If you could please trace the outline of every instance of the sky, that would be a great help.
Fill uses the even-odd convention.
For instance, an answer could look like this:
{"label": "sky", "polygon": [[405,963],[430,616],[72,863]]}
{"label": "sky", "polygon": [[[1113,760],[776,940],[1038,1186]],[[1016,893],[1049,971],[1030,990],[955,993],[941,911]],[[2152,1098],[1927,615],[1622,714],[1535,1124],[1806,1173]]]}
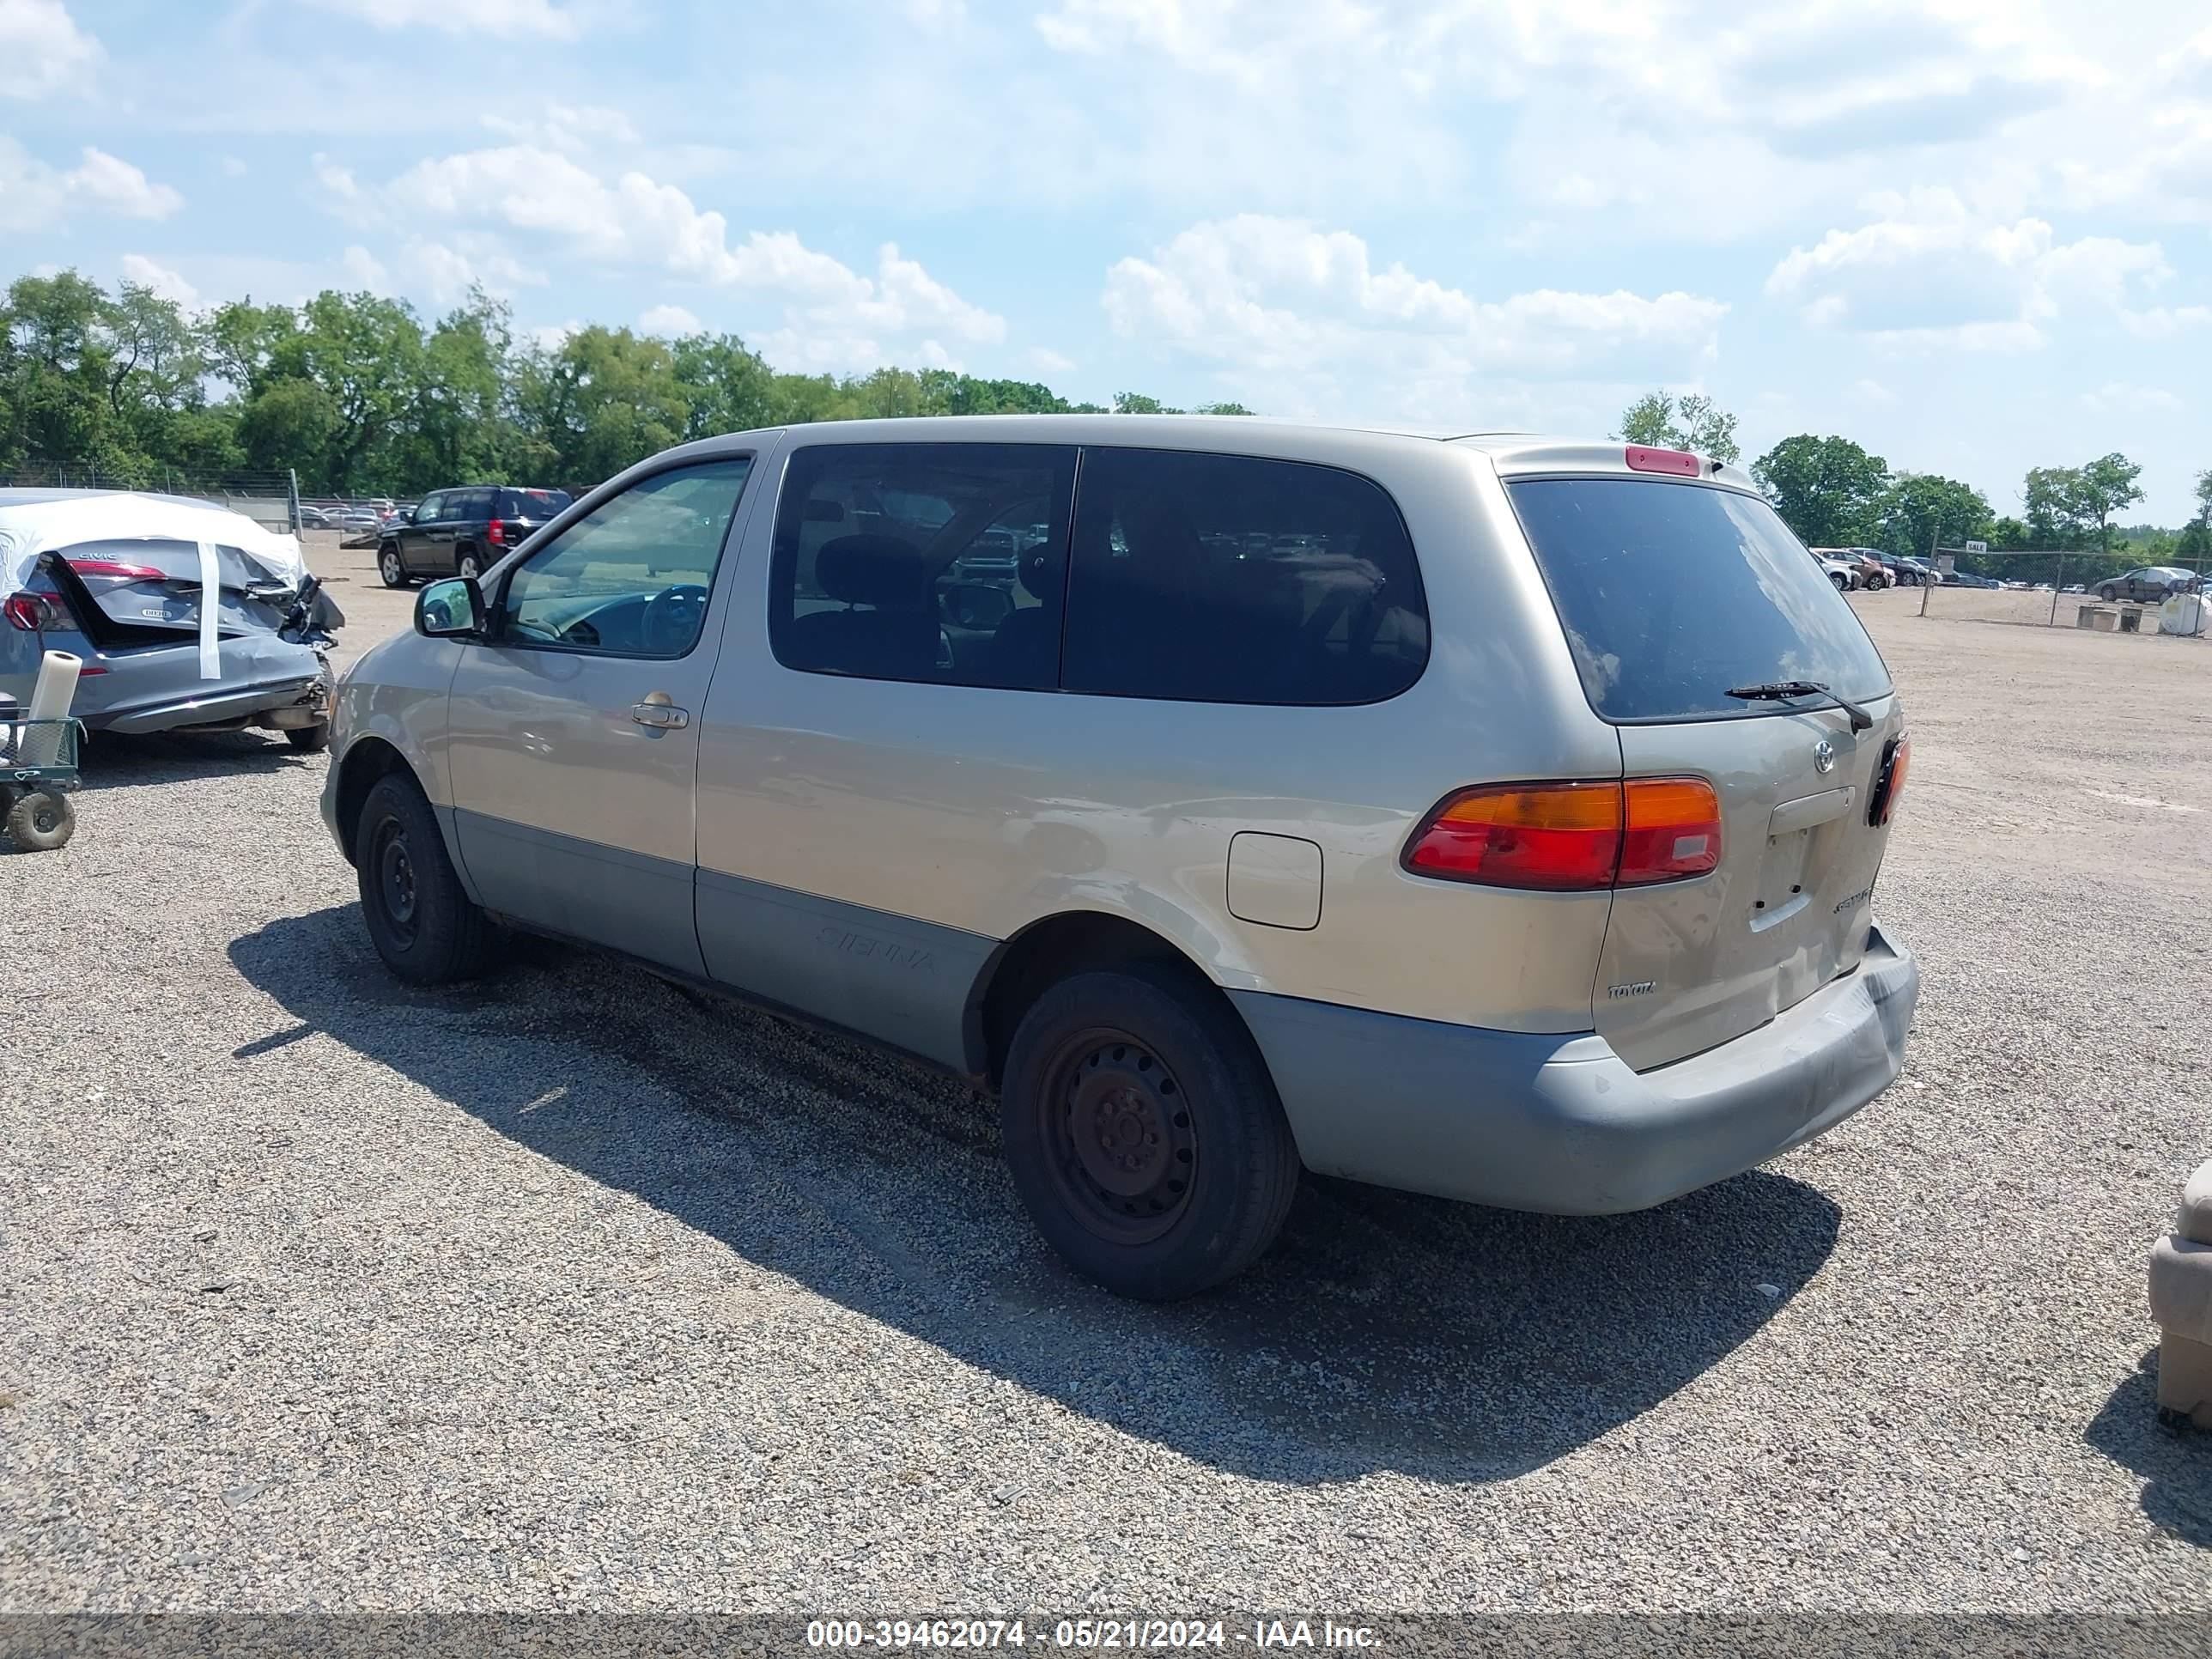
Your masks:
{"label": "sky", "polygon": [[2144,465],[2140,522],[2183,523],[2212,453],[2212,9],[2201,0],[1811,0],[1767,7],[1673,0],[0,0],[0,277],[59,267],[146,283],[196,308],[239,296],[295,302],[327,287],[399,295],[433,317],[480,283],[542,337],[584,323],[736,331],[781,368],[850,373],[887,362],[1040,380],[1078,399],[1139,390],[1179,404],[1232,398],[1267,414],[1607,434],[1642,391],[1704,392],[1739,415],[1747,460],[1792,432],[1842,433],[1902,469],[1960,477],[2015,512],[2023,471],[2121,451]]}

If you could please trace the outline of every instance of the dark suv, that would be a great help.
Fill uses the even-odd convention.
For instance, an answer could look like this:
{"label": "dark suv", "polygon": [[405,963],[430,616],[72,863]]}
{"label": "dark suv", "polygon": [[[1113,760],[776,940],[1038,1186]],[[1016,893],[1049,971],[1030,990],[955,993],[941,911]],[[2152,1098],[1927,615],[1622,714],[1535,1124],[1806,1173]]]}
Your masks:
{"label": "dark suv", "polygon": [[564,490],[472,485],[427,493],[411,514],[386,523],[379,545],[378,565],[384,585],[396,588],[419,579],[445,576],[474,577],[568,506],[572,499]]}

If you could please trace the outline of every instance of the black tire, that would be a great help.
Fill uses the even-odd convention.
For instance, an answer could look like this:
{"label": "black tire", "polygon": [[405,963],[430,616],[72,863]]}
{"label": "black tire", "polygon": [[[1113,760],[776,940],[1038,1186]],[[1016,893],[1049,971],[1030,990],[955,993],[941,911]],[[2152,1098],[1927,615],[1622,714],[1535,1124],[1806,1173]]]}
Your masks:
{"label": "black tire", "polygon": [[1838,592],[1847,592],[1850,586],[1848,577],[1838,573],[1830,573],[1829,580]]}
{"label": "black tire", "polygon": [[1046,990],[1023,1018],[1008,1052],[1001,1100],[1004,1146],[1017,1190],[1037,1229],[1073,1269],[1119,1296],[1169,1302],[1202,1291],[1241,1273],[1266,1251],[1279,1231],[1296,1192],[1301,1164],[1269,1073],[1248,1033],[1210,988],[1170,968],[1145,963],[1073,975]]}
{"label": "black tire", "polygon": [[330,727],[328,722],[321,722],[309,726],[289,728],[283,734],[292,750],[304,753],[320,752],[327,749],[330,740]]}
{"label": "black tire", "polygon": [[1866,585],[1869,590],[1878,591],[1885,588],[1888,585],[1887,577],[1882,575],[1875,575],[1868,578]]}
{"label": "black tire", "polygon": [[400,771],[383,777],[368,792],[357,827],[354,856],[365,922],[376,951],[395,975],[416,986],[444,985],[477,977],[492,963],[497,938],[493,923],[467,896],[451,863],[433,809],[411,776]]}
{"label": "black tire", "polygon": [[2100,599],[2107,604],[2116,602],[2118,597],[2118,592],[2113,586],[2107,584],[2100,587],[2098,591]]}
{"label": "black tire", "polygon": [[481,575],[481,566],[477,557],[473,552],[463,552],[457,557],[456,574],[458,577],[465,579],[475,579]]}
{"label": "black tire", "polygon": [[398,588],[407,586],[411,580],[397,543],[386,542],[380,546],[378,557],[380,579],[387,588]]}
{"label": "black tire", "polygon": [[67,843],[74,832],[74,809],[67,796],[57,790],[33,789],[16,797],[7,808],[4,824],[9,838],[21,852],[55,851]]}

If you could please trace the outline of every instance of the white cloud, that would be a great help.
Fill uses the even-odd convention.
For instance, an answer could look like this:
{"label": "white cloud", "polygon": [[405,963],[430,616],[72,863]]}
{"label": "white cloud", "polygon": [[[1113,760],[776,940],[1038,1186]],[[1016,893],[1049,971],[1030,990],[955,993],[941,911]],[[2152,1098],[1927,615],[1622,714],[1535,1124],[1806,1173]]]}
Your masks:
{"label": "white cloud", "polygon": [[245,177],[249,172],[248,164],[242,159],[234,155],[227,155],[222,157],[220,165],[225,176],[234,178]]}
{"label": "white cloud", "polygon": [[391,290],[390,276],[386,266],[364,246],[351,244],[343,250],[340,261],[340,268],[347,282],[356,289],[387,295]]}
{"label": "white cloud", "polygon": [[92,210],[126,218],[157,220],[167,216],[183,205],[183,198],[170,186],[151,183],[138,167],[90,146],[82,149],[78,167],[64,172],[33,157],[14,139],[0,133],[0,228],[27,231],[43,228],[64,220],[72,210]]}
{"label": "white cloud", "polygon": [[2096,415],[2135,413],[2165,415],[2180,414],[2185,407],[2181,398],[2165,389],[2113,381],[2080,395],[2081,405]]}
{"label": "white cloud", "polygon": [[2046,343],[2048,325],[2066,313],[2110,313],[2124,322],[2154,314],[2136,310],[2136,302],[2174,276],[2159,245],[2095,235],[2059,244],[2051,224],[2036,217],[1996,222],[1974,212],[1954,191],[1939,190],[1874,198],[1869,206],[1885,216],[1850,230],[1832,229],[1814,246],[1796,247],[1776,265],[1766,283],[1768,294],[1797,305],[1806,321],[1816,326],[1851,330],[1896,343],[2000,351],[2033,349]]}
{"label": "white cloud", "polygon": [[482,118],[485,129],[522,144],[583,155],[602,155],[611,148],[637,146],[641,139],[628,114],[609,106],[554,103],[526,106],[522,115],[488,114]]}
{"label": "white cloud", "polygon": [[1035,372],[1049,374],[1066,374],[1077,367],[1075,360],[1056,350],[1040,346],[1032,348],[1024,355],[1024,364]]}
{"label": "white cloud", "polygon": [[[416,297],[441,307],[459,303],[478,286],[495,295],[507,295],[518,286],[543,286],[548,280],[544,273],[520,264],[502,250],[477,248],[473,252],[419,237],[409,237],[381,259],[361,244],[349,245],[340,256],[339,269],[348,286],[390,297]],[[467,238],[472,245],[481,239]]]}
{"label": "white cloud", "polygon": [[703,325],[696,315],[679,305],[660,304],[649,308],[639,318],[638,327],[641,333],[670,337],[681,337],[702,332]]}
{"label": "white cloud", "polygon": [[83,82],[87,72],[103,55],[99,41],[81,31],[61,0],[0,0],[0,97],[33,98]]}
{"label": "white cloud", "polygon": [[312,0],[320,8],[355,17],[387,31],[420,26],[450,33],[481,33],[508,38],[535,37],[559,40],[573,40],[580,34],[582,24],[575,9],[555,5],[549,0]]}
{"label": "white cloud", "polygon": [[1847,389],[1847,394],[1852,401],[1868,408],[1882,409],[1895,407],[1900,401],[1898,394],[1881,383],[1870,378],[1861,378],[1852,382]]}
{"label": "white cloud", "polygon": [[131,252],[123,255],[118,264],[120,280],[149,289],[161,297],[173,301],[187,311],[197,310],[201,301],[198,290],[175,270],[161,265],[145,255]]}
{"label": "white cloud", "polygon": [[684,191],[634,170],[606,179],[567,154],[517,143],[424,160],[382,187],[365,187],[344,167],[318,156],[316,174],[333,209],[361,223],[415,226],[443,222],[476,236],[501,226],[556,243],[610,266],[644,269],[738,292],[781,307],[781,327],[763,337],[772,356],[779,342],[794,364],[844,369],[873,368],[896,346],[944,353],[943,341],[994,345],[1006,337],[1004,319],[965,300],[890,243],[881,246],[873,275],[864,275],[786,232],[753,232],[733,244],[723,214],[700,209]]}
{"label": "white cloud", "polygon": [[1363,240],[1347,231],[1324,232],[1303,221],[1249,215],[1192,226],[1147,259],[1124,258],[1109,270],[1103,304],[1115,331],[1125,337],[1168,344],[1186,356],[1264,374],[1292,374],[1316,366],[1432,380],[1489,374],[1563,379],[1684,379],[1713,358],[1725,304],[1678,291],[1648,299],[1629,292],[1575,293],[1541,289],[1490,302],[1395,264],[1377,270]]}

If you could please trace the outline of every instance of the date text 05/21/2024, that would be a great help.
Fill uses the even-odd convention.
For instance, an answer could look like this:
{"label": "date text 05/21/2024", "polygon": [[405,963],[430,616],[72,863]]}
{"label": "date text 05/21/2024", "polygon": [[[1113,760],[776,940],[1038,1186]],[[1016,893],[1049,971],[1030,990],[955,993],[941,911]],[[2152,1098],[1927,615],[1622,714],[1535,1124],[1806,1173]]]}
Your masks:
{"label": "date text 05/21/2024", "polygon": [[806,1630],[807,1644],[816,1649],[1024,1649],[1031,1644],[1066,1651],[1247,1648],[1289,1651],[1310,1647],[1372,1651],[1381,1646],[1378,1633],[1368,1626],[1336,1623],[1334,1620],[1109,1620],[1085,1618],[1033,1621],[993,1619],[852,1620],[811,1620]]}

